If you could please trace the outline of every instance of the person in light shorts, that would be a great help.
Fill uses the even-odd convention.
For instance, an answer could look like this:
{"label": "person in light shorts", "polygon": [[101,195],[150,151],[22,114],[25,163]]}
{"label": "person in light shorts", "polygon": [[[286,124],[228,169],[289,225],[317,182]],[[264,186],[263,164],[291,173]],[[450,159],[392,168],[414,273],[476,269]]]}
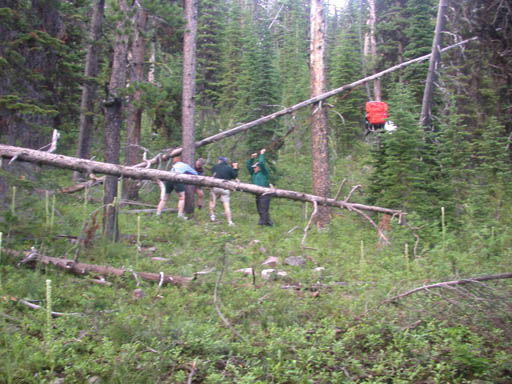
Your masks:
{"label": "person in light shorts", "polygon": [[[210,217],[212,221],[216,221],[215,213],[216,201],[218,197],[223,204],[227,220],[229,226],[234,226],[232,219],[230,207],[230,190],[216,187],[211,189],[209,205],[210,211]],[[220,156],[218,162],[211,170],[213,177],[225,180],[230,180],[235,179],[238,175],[238,163],[232,163],[232,167],[227,164],[227,158]]]}

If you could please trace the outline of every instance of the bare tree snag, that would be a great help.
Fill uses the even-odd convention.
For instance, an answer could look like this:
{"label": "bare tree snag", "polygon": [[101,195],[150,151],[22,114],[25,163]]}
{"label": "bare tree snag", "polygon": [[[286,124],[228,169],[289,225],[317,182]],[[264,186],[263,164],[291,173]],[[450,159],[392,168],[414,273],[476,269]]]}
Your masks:
{"label": "bare tree snag", "polygon": [[[331,192],[329,150],[328,141],[328,124],[327,113],[321,102],[312,105],[311,131],[312,143],[312,182],[314,194],[322,197],[329,198]],[[325,92],[327,87],[326,82],[326,67],[325,56],[327,40],[325,16],[326,10],[322,0],[311,0],[310,21],[311,28],[310,31],[310,95],[314,97]],[[329,224],[332,219],[332,214],[329,206],[323,205],[318,210],[312,218],[317,226],[322,227]]]}
{"label": "bare tree snag", "polygon": [[439,5],[436,25],[431,55],[424,93],[420,118],[420,126],[424,128],[425,130],[430,128],[431,120],[432,103],[435,83],[441,59],[440,55],[443,43],[442,34],[444,30],[446,22],[446,11],[449,4],[449,0],[439,0]]}
{"label": "bare tree snag", "polygon": [[[196,82],[196,59],[198,4],[198,0],[184,0],[184,10],[186,23],[184,35],[183,60],[183,73],[182,82],[183,86],[182,95],[182,148],[183,146],[182,160],[193,167],[195,163],[195,104]],[[185,213],[193,213],[195,202],[195,191],[193,186],[185,186],[185,205],[184,209]]]}
{"label": "bare tree snag", "polygon": [[[142,108],[138,105],[142,95],[142,91],[140,87],[144,80],[144,68],[146,45],[146,30],[148,15],[148,11],[137,4],[137,10],[135,16],[134,29],[131,46],[131,60],[129,81],[131,86],[135,86],[135,92],[129,99],[127,110],[126,124],[125,155],[125,165],[129,166],[134,165],[139,163],[141,159],[140,152],[141,152],[140,143],[141,130]],[[138,185],[132,180],[123,180],[123,197],[127,199],[138,199]]]}
{"label": "bare tree snag", "polygon": [[[123,119],[123,101],[122,92],[126,85],[126,74],[128,42],[129,38],[126,31],[126,27],[125,23],[129,20],[129,8],[125,0],[118,0],[121,16],[117,24],[117,30],[115,35],[113,56],[112,63],[112,71],[110,76],[109,91],[111,94],[111,99],[104,103],[105,109],[105,158],[106,162],[119,165],[120,153],[121,130]],[[117,209],[113,203],[118,194],[118,178],[108,174],[104,184],[104,204],[105,208],[103,216],[103,229],[106,239],[113,241],[117,241],[119,233],[117,225]]]}
{"label": "bare tree snag", "polygon": [[320,205],[325,205],[350,210],[354,208],[363,211],[378,212],[398,216],[400,220],[406,213],[400,210],[367,205],[332,199],[296,191],[261,187],[257,185],[219,179],[213,177],[182,174],[175,174],[167,171],[145,168],[127,167],[122,165],[106,163],[60,155],[24,148],[16,147],[0,144],[0,158],[11,158],[17,156],[18,160],[38,163],[71,170],[93,172],[110,175],[149,180],[165,180],[209,187],[215,187],[257,194],[268,194],[274,197],[306,202],[316,202]]}
{"label": "bare tree snag", "polygon": [[[96,82],[88,80],[83,83],[80,113],[80,124],[78,144],[77,157],[89,159],[90,155],[93,121],[94,102],[96,91]],[[105,0],[94,0],[92,10],[91,22],[89,36],[90,41],[86,57],[85,71],[84,76],[92,79],[97,77],[99,66],[99,61],[100,47],[99,40],[101,36],[104,16]],[[75,183],[81,175],[75,173],[74,177]]]}
{"label": "bare tree snag", "polygon": [[[369,13],[368,17],[367,22],[368,29],[365,36],[364,51],[364,58],[366,61],[371,63],[370,68],[374,74],[375,72],[375,66],[377,58],[377,44],[375,36],[376,13],[375,10],[375,0],[369,0],[368,3],[369,9]],[[373,82],[374,87],[374,100],[381,101],[381,94],[380,79],[376,78]]]}

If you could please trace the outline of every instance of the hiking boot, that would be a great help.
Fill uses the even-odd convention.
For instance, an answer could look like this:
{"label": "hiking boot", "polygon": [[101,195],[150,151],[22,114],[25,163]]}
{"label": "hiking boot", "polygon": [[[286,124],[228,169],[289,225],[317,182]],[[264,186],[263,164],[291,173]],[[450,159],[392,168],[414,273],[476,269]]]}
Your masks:
{"label": "hiking boot", "polygon": [[236,226],[234,225],[236,224],[232,221],[229,221],[228,225],[232,227]]}

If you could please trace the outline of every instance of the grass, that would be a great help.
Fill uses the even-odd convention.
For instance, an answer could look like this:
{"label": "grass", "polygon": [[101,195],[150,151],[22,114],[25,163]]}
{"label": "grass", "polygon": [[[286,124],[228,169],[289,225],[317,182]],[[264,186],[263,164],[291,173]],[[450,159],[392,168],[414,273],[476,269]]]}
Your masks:
{"label": "grass", "polygon": [[[512,357],[510,324],[512,309],[510,282],[502,281],[415,294],[392,304],[383,304],[384,299],[430,282],[511,271],[510,230],[506,225],[447,234],[446,244],[440,244],[441,231],[423,244],[418,259],[413,257],[414,238],[396,227],[391,234],[392,248],[377,249],[377,235],[369,224],[348,212],[334,216],[332,224],[324,230],[311,229],[305,241],[307,248],[304,253],[301,244],[311,208],[300,203],[274,199],[270,205],[275,227],[259,227],[253,195],[232,193],[232,211],[236,227],[227,227],[220,205],[217,209],[218,222],[211,223],[207,209],[196,211],[187,222],[177,219],[175,211],[158,217],[151,214],[121,214],[120,225],[122,240],[114,244],[102,239],[98,229],[89,249],[81,251],[79,261],[194,278],[194,273],[214,268],[213,272],[197,276],[188,289],[135,280],[130,273],[120,278],[105,277],[112,285],[96,285],[87,277],[75,276],[48,266],[16,267],[17,260],[3,253],[0,262],[0,383],[350,383],[506,383],[512,381]],[[0,225],[5,249],[26,250],[34,246],[46,255],[73,259],[77,245],[58,235],[81,237],[84,219],[99,206],[101,188],[87,192],[91,201],[85,206],[79,194],[74,196],[57,195],[54,223],[49,229],[44,197],[33,197],[33,191],[18,186],[16,213],[5,212]],[[35,301],[45,308],[46,280],[52,280],[52,310],[82,315],[52,318],[51,340],[45,337],[48,320],[44,311],[27,308],[10,297]],[[269,256],[277,256],[281,263],[273,268],[287,273],[286,277],[261,278],[262,264]],[[348,168],[352,185],[363,176],[348,157],[336,163],[336,173]],[[284,260],[292,255],[306,258],[302,266],[285,265]],[[157,190],[144,191],[142,200],[156,205]],[[238,271],[243,268],[254,268],[257,280]],[[141,253],[134,243],[140,222]],[[136,300],[133,293],[136,288],[144,290],[145,297]],[[279,178],[279,188],[288,185],[286,176]],[[167,207],[176,207],[176,195],[172,195]],[[220,318],[219,310],[236,333]],[[291,169],[283,169],[283,175],[292,175]],[[290,176],[290,186],[300,181]],[[408,254],[405,250],[405,242],[410,243]],[[217,286],[217,306],[213,298]]]}

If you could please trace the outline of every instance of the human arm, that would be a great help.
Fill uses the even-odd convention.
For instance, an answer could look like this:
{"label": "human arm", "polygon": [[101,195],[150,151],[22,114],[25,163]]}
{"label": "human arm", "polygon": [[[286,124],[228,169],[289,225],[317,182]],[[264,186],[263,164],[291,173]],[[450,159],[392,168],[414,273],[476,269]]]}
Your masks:
{"label": "human arm", "polygon": [[266,150],[264,149],[263,148],[260,152],[258,159],[258,162],[260,170],[264,173],[268,174],[268,168],[266,167],[265,158],[264,153],[265,155]]}
{"label": "human arm", "polygon": [[197,171],[193,168],[187,164],[186,165],[185,163],[186,167],[184,167],[184,172],[182,173],[188,174],[197,175],[195,176],[199,175]]}
{"label": "human arm", "polygon": [[234,162],[233,161],[230,174],[230,178],[232,179],[236,179],[238,176],[238,163]]}
{"label": "human arm", "polygon": [[254,158],[255,158],[257,154],[255,153],[250,156],[252,157],[248,159],[246,164],[247,168],[248,171],[251,176],[254,172],[252,166],[254,162]]}

